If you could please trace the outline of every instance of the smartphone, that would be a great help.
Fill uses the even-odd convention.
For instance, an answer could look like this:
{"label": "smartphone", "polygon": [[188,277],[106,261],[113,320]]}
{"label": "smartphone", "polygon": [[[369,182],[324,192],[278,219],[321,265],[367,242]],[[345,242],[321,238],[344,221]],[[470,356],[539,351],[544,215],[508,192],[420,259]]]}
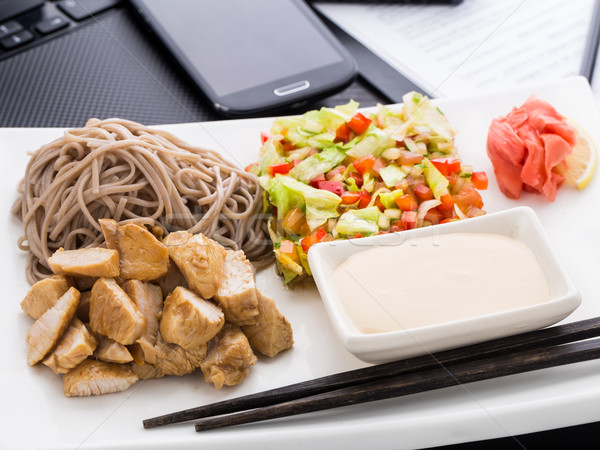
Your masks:
{"label": "smartphone", "polygon": [[354,59],[307,5],[301,0],[130,0],[131,4],[218,112],[228,116],[250,116],[285,108],[292,108],[341,90],[353,81],[357,74],[357,65]]}

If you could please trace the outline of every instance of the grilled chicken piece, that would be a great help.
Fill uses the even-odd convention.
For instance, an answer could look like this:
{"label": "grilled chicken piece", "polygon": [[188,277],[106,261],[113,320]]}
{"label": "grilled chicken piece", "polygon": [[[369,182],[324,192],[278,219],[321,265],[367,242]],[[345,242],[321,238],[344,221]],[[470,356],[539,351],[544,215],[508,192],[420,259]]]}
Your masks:
{"label": "grilled chicken piece", "polygon": [[124,391],[137,381],[138,377],[128,365],[115,364],[97,360],[87,359],[81,363],[63,376],[63,389],[65,397],[81,397],[111,393]]}
{"label": "grilled chicken piece", "polygon": [[165,375],[183,375],[191,373],[199,366],[206,356],[207,348],[207,344],[203,344],[197,347],[187,350],[177,345],[166,342],[159,333],[155,347],[155,366],[158,371]]}
{"label": "grilled chicken piece", "polygon": [[94,356],[98,359],[108,362],[119,363],[128,363],[134,360],[127,347],[103,335],[98,335],[98,345],[94,352]]}
{"label": "grilled chicken piece", "polygon": [[140,380],[155,379],[163,377],[165,374],[161,372],[153,365],[148,363],[144,363],[140,364],[132,363],[130,366],[133,371],[138,377]]}
{"label": "grilled chicken piece", "polygon": [[176,287],[181,286],[187,288],[189,287],[185,278],[175,263],[171,261],[169,268],[166,274],[162,277],[157,280],[157,282],[161,289],[163,297],[166,298]]}
{"label": "grilled chicken piece", "polygon": [[274,300],[270,297],[262,293],[257,290],[258,298],[258,309],[259,313],[255,324],[242,327],[242,330],[247,337],[252,347],[265,356],[272,357],[284,350],[291,348],[294,343],[292,329],[290,324],[277,308]]}
{"label": "grilled chicken piece", "polygon": [[103,218],[98,220],[102,230],[105,241],[106,247],[109,249],[118,250],[117,243],[117,239],[116,235],[118,226],[119,228],[118,222],[113,219],[107,218]]}
{"label": "grilled chicken piece", "polygon": [[53,307],[49,309],[38,319],[32,324],[27,333],[26,339],[27,349],[27,360],[29,365],[33,366],[44,358],[54,346],[67,328],[73,317],[77,308],[80,297],[80,293],[74,288],[70,288],[57,302]]}
{"label": "grilled chicken piece", "polygon": [[140,310],[117,283],[113,278],[101,278],[96,281],[91,291],[89,316],[92,330],[96,333],[104,335],[124,345],[132,344],[143,335],[146,328],[146,319]]}
{"label": "grilled chicken piece", "polygon": [[224,314],[219,307],[202,298],[190,290],[182,287],[177,287],[164,301],[163,315],[160,324],[160,333],[166,342],[177,344],[186,349],[191,349],[207,343],[211,339],[219,332],[225,323]]}
{"label": "grilled chicken piece", "polygon": [[166,274],[169,266],[169,252],[166,246],[160,242],[157,238],[144,227],[131,223],[119,226],[116,231],[116,242],[119,255],[120,265],[120,276],[124,279],[135,279],[143,281],[148,281],[156,279]]}
{"label": "grilled chicken piece", "polygon": [[48,260],[48,263],[55,274],[60,275],[86,276],[95,277],[115,277],[119,275],[119,259],[118,252],[114,250],[101,248],[83,248],[75,250],[65,250],[61,248],[54,253]]}
{"label": "grilled chicken piece", "polygon": [[159,328],[159,321],[162,315],[163,299],[161,289],[156,285],[136,280],[128,280],[122,285],[125,292],[143,314],[146,320],[146,329],[142,337],[146,337],[154,344],[156,340],[156,336]]}
{"label": "grilled chicken piece", "polygon": [[206,299],[212,298],[217,292],[223,273],[223,264],[226,251],[223,246],[201,234],[193,235],[186,231],[179,231],[168,234],[162,241],[168,247],[170,256],[183,274],[190,288]]}
{"label": "grilled chicken piece", "polygon": [[154,344],[155,346],[159,327],[159,322],[162,315],[163,300],[161,290],[158,286],[137,280],[129,280],[123,284],[123,288],[145,317],[146,321],[146,330],[138,340],[130,346],[130,350],[135,361],[139,363],[144,362],[154,363]]}
{"label": "grilled chicken piece", "polygon": [[216,389],[220,389],[224,385],[231,386],[241,383],[248,375],[250,366],[255,364],[257,359],[252,350],[247,338],[238,327],[230,324],[226,324],[218,335],[208,343],[208,352],[204,360],[200,366],[204,376],[204,380],[209,383],[213,383]]}
{"label": "grilled chicken piece", "polygon": [[71,286],[68,280],[62,276],[54,276],[36,282],[30,289],[22,301],[20,305],[23,311],[29,316],[37,320],[49,309],[55,305],[59,298],[67,292]]}
{"label": "grilled chicken piece", "polygon": [[83,322],[76,318],[73,318],[69,326],[50,353],[41,363],[51,368],[55,373],[60,374],[67,372],[93,354],[97,344],[97,340],[89,331]]}
{"label": "grilled chicken piece", "polygon": [[247,260],[243,251],[240,250],[236,251],[227,251],[223,267],[223,276],[221,280],[219,288],[215,297],[219,305],[223,309],[226,321],[240,326],[253,324],[258,313],[258,304],[253,269],[251,263]]}

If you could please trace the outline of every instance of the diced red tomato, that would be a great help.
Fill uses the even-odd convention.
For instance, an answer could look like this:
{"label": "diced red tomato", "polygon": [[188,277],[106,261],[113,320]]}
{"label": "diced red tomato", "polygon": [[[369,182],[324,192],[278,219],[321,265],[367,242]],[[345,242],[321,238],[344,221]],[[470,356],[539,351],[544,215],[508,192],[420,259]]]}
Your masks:
{"label": "diced red tomato", "polygon": [[454,203],[455,201],[451,194],[445,194],[440,197],[441,204],[437,206],[437,209],[443,212],[445,212],[452,211],[454,207]]}
{"label": "diced red tomato", "polygon": [[292,163],[293,163],[293,167],[295,167],[301,162],[303,161],[300,159],[294,159]]}
{"label": "diced red tomato", "polygon": [[360,188],[361,187],[363,186],[364,180],[362,176],[359,172],[351,172],[350,175],[354,180],[356,184],[356,186]]}
{"label": "diced red tomato", "polygon": [[323,181],[326,181],[325,176],[324,174],[321,174],[316,177],[312,179],[309,183],[312,187],[317,188],[319,188],[319,183]]}
{"label": "diced red tomato", "polygon": [[261,143],[262,144],[263,144],[269,139],[272,137],[271,133],[263,131],[260,133]]}
{"label": "diced red tomato", "polygon": [[433,199],[434,196],[432,190],[427,186],[423,183],[419,183],[414,187],[413,191],[416,197],[417,197],[422,200],[429,200]]}
{"label": "diced red tomato", "polygon": [[341,196],[345,191],[345,189],[343,183],[338,181],[320,181],[318,184],[318,189],[326,190],[331,192],[339,196]]}
{"label": "diced red tomato", "polygon": [[357,171],[362,175],[372,168],[376,161],[374,155],[369,154],[355,160],[352,164]]}
{"label": "diced red tomato", "polygon": [[395,200],[399,208],[403,211],[413,211],[417,210],[418,206],[418,205],[415,199],[409,194],[404,194],[404,195],[397,197]]}
{"label": "diced red tomato", "polygon": [[458,158],[448,157],[443,158],[435,158],[430,160],[438,170],[445,176],[454,176],[460,171],[461,167],[461,163]]}
{"label": "diced red tomato", "polygon": [[346,143],[350,141],[351,139],[352,130],[350,128],[346,123],[341,124],[336,130],[336,135],[334,141],[337,142],[341,142]]}
{"label": "diced red tomato", "polygon": [[360,194],[361,196],[358,205],[359,209],[366,208],[369,204],[371,200],[371,196],[368,191],[367,191],[363,189]]}
{"label": "diced red tomato", "polygon": [[257,163],[252,163],[248,165],[247,165],[244,170],[247,172],[252,172],[252,168],[258,166]]}
{"label": "diced red tomato", "polygon": [[361,134],[365,132],[368,128],[372,121],[360,113],[356,113],[347,123],[348,127],[357,134]]}
{"label": "diced red tomato", "polygon": [[327,234],[323,228],[318,228],[315,232],[307,236],[300,241],[301,245],[304,252],[307,253],[309,248],[313,245],[320,242],[324,239]]}
{"label": "diced red tomato", "polygon": [[383,168],[387,166],[387,164],[383,158],[380,157],[376,158],[376,159],[372,168],[373,172],[374,172],[378,175],[379,175],[379,171]]}
{"label": "diced red tomato", "polygon": [[280,163],[272,165],[268,167],[268,172],[273,176],[275,176],[275,174],[286,174],[290,172],[291,166],[289,162],[282,162],[284,163]]}
{"label": "diced red tomato", "polygon": [[417,212],[415,211],[403,211],[400,221],[401,222],[401,226],[405,229],[411,229],[415,228],[417,219]]}
{"label": "diced red tomato", "polygon": [[477,172],[473,172],[471,177],[471,181],[476,189],[482,190],[486,190],[488,187],[488,178],[485,172],[481,171]]}
{"label": "diced red tomato", "polygon": [[361,197],[361,193],[359,192],[354,192],[346,191],[342,193],[341,198],[342,199],[341,204],[346,205],[350,205],[354,204],[359,201]]}

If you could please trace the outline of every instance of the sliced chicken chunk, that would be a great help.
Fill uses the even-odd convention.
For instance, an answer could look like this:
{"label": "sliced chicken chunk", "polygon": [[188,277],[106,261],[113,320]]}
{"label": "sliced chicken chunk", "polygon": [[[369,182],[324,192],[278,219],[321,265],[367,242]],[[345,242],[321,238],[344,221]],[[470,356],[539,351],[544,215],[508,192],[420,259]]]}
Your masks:
{"label": "sliced chicken chunk", "polygon": [[143,314],[146,320],[146,329],[142,336],[147,338],[153,344],[155,343],[157,334],[159,329],[159,322],[162,315],[163,299],[161,290],[159,286],[150,283],[137,280],[128,280],[122,285],[125,292]]}
{"label": "sliced chicken chunk", "polygon": [[63,276],[54,276],[36,282],[30,289],[22,301],[20,305],[23,311],[29,316],[37,320],[49,309],[55,305],[59,298],[67,292],[71,286],[68,280]]}
{"label": "sliced chicken chunk", "polygon": [[290,324],[285,317],[281,314],[272,298],[258,291],[258,309],[259,313],[255,324],[242,327],[242,330],[247,337],[252,347],[265,356],[272,357],[285,350],[292,348],[294,343],[293,336],[293,332]]}
{"label": "sliced chicken chunk", "polygon": [[137,279],[143,281],[148,281],[156,279],[166,274],[169,266],[169,252],[166,246],[144,227],[131,223],[119,226],[116,231],[116,242],[119,255],[120,265],[120,276],[124,279]]}
{"label": "sliced chicken chunk", "polygon": [[165,376],[165,374],[159,371],[154,365],[147,363],[138,364],[132,363],[130,367],[140,380],[156,379]]}
{"label": "sliced chicken chunk", "polygon": [[127,363],[133,361],[133,358],[127,347],[103,335],[98,335],[98,345],[93,355],[98,359],[108,362],[119,363]]}
{"label": "sliced chicken chunk", "polygon": [[113,219],[107,218],[103,218],[98,220],[102,230],[105,241],[106,247],[109,249],[118,250],[117,243],[117,239],[116,235],[118,226],[119,228],[118,222]]}
{"label": "sliced chicken chunk", "polygon": [[251,263],[247,260],[243,251],[240,250],[236,251],[227,251],[223,267],[223,276],[221,280],[219,288],[215,297],[219,305],[223,310],[227,321],[239,326],[253,324],[258,313],[258,304],[253,269]]}
{"label": "sliced chicken chunk", "polygon": [[97,345],[97,340],[89,331],[83,322],[76,318],[73,318],[69,326],[48,356],[43,360],[43,364],[51,368],[55,373],[60,374],[67,372],[76,366],[88,357],[92,355]]}
{"label": "sliced chicken chunk", "polygon": [[27,358],[28,364],[32,366],[39,362],[47,355],[57,342],[69,325],[76,311],[80,297],[80,293],[74,288],[70,288],[57,302],[53,307],[49,309],[38,319],[34,322],[28,330],[26,338],[27,350]]}
{"label": "sliced chicken chunk", "polygon": [[172,232],[163,239],[163,243],[168,247],[170,256],[183,274],[190,288],[206,299],[212,298],[217,292],[223,273],[223,264],[226,251],[223,246],[201,234],[193,235],[187,231]]}
{"label": "sliced chicken chunk", "polygon": [[92,288],[90,300],[90,326],[95,333],[102,334],[124,345],[132,344],[143,335],[146,328],[146,320],[141,311],[117,283],[113,278],[99,278]]}
{"label": "sliced chicken chunk", "polygon": [[63,376],[63,389],[65,397],[82,397],[105,394],[124,391],[137,381],[138,377],[133,371],[129,365],[115,364],[97,360],[87,359],[81,363]]}
{"label": "sliced chicken chunk", "polygon": [[60,275],[86,276],[95,277],[115,277],[119,275],[119,259],[118,252],[114,250],[102,248],[83,248],[75,250],[65,250],[61,248],[54,253],[48,260],[48,263],[55,274]]}
{"label": "sliced chicken chunk", "polygon": [[199,366],[206,356],[207,348],[207,344],[203,344],[197,347],[187,350],[177,345],[166,342],[159,333],[156,344],[154,348],[156,353],[155,358],[155,367],[161,373],[167,375],[183,375],[191,373]]}
{"label": "sliced chicken chunk", "polygon": [[200,366],[206,382],[214,384],[215,388],[220,389],[223,385],[232,386],[240,383],[247,377],[251,365],[254,365],[257,359],[252,350],[247,338],[238,327],[230,324],[226,324],[218,335],[208,343],[208,352],[204,360]]}
{"label": "sliced chicken chunk", "polygon": [[177,344],[186,349],[190,349],[206,343],[219,332],[225,323],[224,315],[221,309],[212,303],[202,298],[192,291],[182,287],[177,287],[164,301],[163,315],[160,324],[160,333],[166,342]]}

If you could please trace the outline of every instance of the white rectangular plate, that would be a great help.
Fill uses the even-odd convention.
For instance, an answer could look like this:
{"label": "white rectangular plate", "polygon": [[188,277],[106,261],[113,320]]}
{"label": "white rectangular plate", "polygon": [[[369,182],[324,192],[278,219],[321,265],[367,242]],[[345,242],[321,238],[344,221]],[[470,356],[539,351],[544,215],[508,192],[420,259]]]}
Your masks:
{"label": "white rectangular plate", "polygon": [[[189,423],[144,431],[141,421],[146,418],[363,366],[362,362],[347,352],[333,331],[315,287],[286,290],[272,267],[257,274],[258,287],[275,298],[294,328],[296,347],[272,360],[261,358],[242,385],[217,391],[203,381],[201,373],[139,382],[123,393],[90,398],[64,398],[61,378],[45,367],[29,367],[26,362],[25,334],[32,321],[21,312],[19,303],[29,287],[24,276],[25,256],[15,245],[22,232],[21,224],[9,212],[28,159],[26,153],[60,136],[61,129],[0,129],[0,147],[2,151],[0,213],[4,219],[0,241],[4,254],[0,262],[3,292],[0,307],[0,338],[3,346],[0,368],[0,448],[85,449],[129,448],[133,449],[194,448],[244,449],[327,448],[363,449],[375,446],[379,449],[417,448],[518,434],[600,420],[600,361],[593,361],[336,410],[197,434]],[[518,201],[506,199],[498,190],[484,146],[490,121],[535,94],[553,104],[559,112],[577,121],[589,132],[596,143],[600,142],[600,121],[588,83],[580,77],[503,92],[436,102],[459,132],[456,143],[463,161],[490,175],[490,189],[484,193],[485,209],[490,212],[522,205],[533,207],[565,268],[582,296],[582,305],[567,319],[571,321],[600,315],[600,287],[598,273],[600,174],[581,192],[564,186],[552,204],[537,196],[525,195]],[[270,119],[159,126],[194,144],[214,148],[243,166],[258,159],[259,131],[270,129]]]}

